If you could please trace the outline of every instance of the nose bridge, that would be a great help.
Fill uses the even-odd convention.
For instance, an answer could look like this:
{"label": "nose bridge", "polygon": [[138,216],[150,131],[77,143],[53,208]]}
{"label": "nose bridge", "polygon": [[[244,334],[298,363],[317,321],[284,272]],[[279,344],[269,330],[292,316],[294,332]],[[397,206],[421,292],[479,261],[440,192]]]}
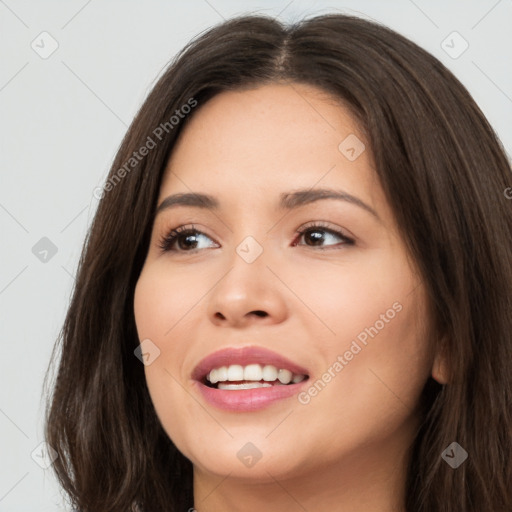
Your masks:
{"label": "nose bridge", "polygon": [[267,268],[270,248],[266,247],[251,235],[247,235],[234,247],[232,252],[226,260],[227,271],[212,291],[209,307],[211,318],[217,319],[221,318],[230,323],[237,324],[247,321],[248,316],[271,317],[275,320],[282,318],[285,310],[285,303],[282,296],[282,292],[276,284],[274,274]]}
{"label": "nose bridge", "polygon": [[260,243],[254,236],[250,235],[244,237],[238,245],[234,246],[232,254],[228,257],[226,263],[230,269],[224,280],[228,288],[236,293],[250,296],[254,298],[258,297],[261,291],[268,288],[267,280],[272,275],[266,267],[268,260],[269,252],[269,248]]}
{"label": "nose bridge", "polygon": [[233,247],[233,252],[229,259],[230,266],[239,267],[249,272],[254,269],[261,273],[269,271],[264,267],[270,255],[271,247],[271,241],[267,235],[272,222],[272,219],[266,217],[267,212],[261,211],[261,203],[258,201],[247,200],[243,206],[239,206],[237,213],[237,221],[232,233]]}

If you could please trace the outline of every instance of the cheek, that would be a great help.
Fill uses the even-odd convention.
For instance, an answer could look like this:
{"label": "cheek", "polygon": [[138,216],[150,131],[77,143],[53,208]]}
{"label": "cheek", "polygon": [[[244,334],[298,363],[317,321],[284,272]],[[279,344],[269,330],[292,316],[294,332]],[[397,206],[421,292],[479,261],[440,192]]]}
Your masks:
{"label": "cheek", "polygon": [[[350,437],[355,445],[358,439],[381,440],[401,427],[415,412],[419,397],[429,375],[431,364],[429,358],[423,319],[425,312],[420,298],[413,293],[405,296],[393,293],[386,297],[373,296],[354,298],[344,311],[339,311],[334,327],[338,335],[335,342],[331,341],[324,350],[326,365],[318,371],[317,380],[305,391],[310,397],[305,396],[303,402],[310,400],[306,407],[311,407],[311,411],[329,411],[328,418],[332,418],[335,424],[331,425],[333,434],[331,439],[334,444],[346,444]],[[393,302],[398,296],[402,300]],[[354,428],[358,424],[358,432]]]}
{"label": "cheek", "polygon": [[[186,356],[188,343],[179,343],[179,337],[191,332],[193,325],[193,314],[188,314],[202,295],[188,275],[185,279],[184,273],[171,272],[155,265],[144,269],[136,285],[134,297],[134,312],[139,341],[150,339],[159,350],[159,354],[150,365],[144,366],[147,387],[158,417],[164,429],[172,440],[179,443],[182,448],[187,434],[182,427],[187,425],[196,424],[201,420],[197,410],[186,406],[189,397],[182,384],[188,379],[181,364]],[[175,421],[176,416],[181,421]]]}
{"label": "cheek", "polygon": [[148,338],[158,340],[162,343],[171,338],[175,328],[180,329],[188,322],[187,314],[191,308],[201,298],[201,290],[195,285],[196,281],[184,273],[175,271],[170,272],[166,266],[154,264],[147,268],[143,269],[136,286],[134,300],[134,311],[137,329],[140,339]]}
{"label": "cheek", "polygon": [[161,392],[169,392],[167,387],[174,382],[173,378],[184,383],[188,378],[182,364],[187,355],[190,345],[188,337],[197,323],[194,313],[194,309],[204,292],[198,288],[199,281],[183,272],[171,271],[163,265],[153,265],[143,270],[135,288],[134,303],[134,312],[139,341],[150,339],[156,346],[159,354],[150,365],[145,366],[146,379],[152,393],[159,387]]}
{"label": "cheek", "polygon": [[418,280],[403,259],[395,258],[380,259],[378,265],[369,264],[353,269],[326,266],[325,270],[307,278],[302,285],[303,296],[309,298],[315,312],[331,332],[317,324],[316,332],[323,332],[314,350],[321,354],[320,364],[315,367],[316,381],[312,381],[304,397],[305,408],[311,407],[310,411],[330,411],[328,418],[339,418],[346,428],[336,429],[339,435],[356,435],[351,426],[358,425],[368,429],[369,436],[392,431],[413,413],[431,368],[427,339],[427,312],[423,288],[418,286]]}
{"label": "cheek", "polygon": [[[317,317],[318,321],[311,320],[311,326],[317,332],[311,332],[312,339],[322,336],[322,343],[316,348],[340,351],[348,350],[353,339],[360,335],[360,340],[364,342],[365,338],[369,338],[374,331],[388,331],[392,323],[396,328],[407,315],[400,314],[405,305],[411,303],[417,280],[407,267],[407,264],[394,254],[386,255],[356,255],[352,260],[342,264],[331,264],[323,262],[315,267],[313,271],[304,272],[299,279],[292,279],[295,268],[289,270],[290,274],[286,276],[289,282],[295,282],[294,291]],[[397,336],[394,342],[399,343],[403,339]],[[423,315],[422,311],[418,308],[418,315]]]}

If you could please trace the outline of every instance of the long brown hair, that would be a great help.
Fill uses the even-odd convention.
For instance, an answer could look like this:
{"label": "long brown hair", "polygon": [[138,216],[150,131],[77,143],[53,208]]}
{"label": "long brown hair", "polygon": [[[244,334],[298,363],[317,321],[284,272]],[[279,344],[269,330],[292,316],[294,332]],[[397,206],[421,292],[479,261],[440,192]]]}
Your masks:
{"label": "long brown hair", "polygon": [[[197,37],[171,63],[138,112],[119,149],[83,249],[70,306],[54,354],[60,349],[58,370],[48,402],[45,430],[46,440],[60,455],[52,466],[71,501],[82,512],[144,511],[184,511],[193,506],[191,462],[178,451],[159,423],[146,386],[143,366],[133,353],[139,343],[135,327],[133,305],[134,289],[147,252],[161,176],[180,132],[201,105],[220,92],[282,81],[313,85],[337,97],[352,110],[370,142],[378,176],[405,241],[424,279],[437,335],[432,349],[444,347],[449,361],[451,381],[442,387],[429,378],[422,397],[425,407],[420,429],[412,447],[405,500],[408,512],[510,512],[512,508],[512,204],[504,192],[512,183],[511,169],[497,136],[465,88],[439,61],[412,42],[384,26],[354,17],[336,14],[306,19],[287,27],[266,16],[246,16],[229,20]],[[454,440],[468,452],[468,459],[455,470],[440,455]],[[149,144],[150,137],[154,144],[144,157],[130,160],[138,149]]]}

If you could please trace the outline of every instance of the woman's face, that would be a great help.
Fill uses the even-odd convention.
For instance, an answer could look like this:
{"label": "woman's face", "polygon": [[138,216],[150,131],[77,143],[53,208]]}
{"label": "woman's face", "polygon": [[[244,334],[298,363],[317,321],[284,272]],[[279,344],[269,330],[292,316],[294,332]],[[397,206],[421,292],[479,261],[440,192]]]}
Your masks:
{"label": "woman's face", "polygon": [[[320,90],[300,84],[263,86],[252,90],[220,93],[195,112],[173,152],[162,182],[149,251],[135,291],[135,318],[146,361],[145,372],[150,394],[162,426],[181,452],[194,463],[196,472],[267,480],[343,467],[362,472],[364,464],[396,464],[415,435],[417,416],[415,408],[434,361],[427,344],[427,310],[424,289],[407,253],[373,168],[370,147],[349,113]],[[176,194],[205,194],[213,200],[196,197],[180,203],[167,198]],[[181,226],[192,229],[173,240],[164,239]],[[212,369],[212,381],[220,380],[211,388],[204,380]]]}

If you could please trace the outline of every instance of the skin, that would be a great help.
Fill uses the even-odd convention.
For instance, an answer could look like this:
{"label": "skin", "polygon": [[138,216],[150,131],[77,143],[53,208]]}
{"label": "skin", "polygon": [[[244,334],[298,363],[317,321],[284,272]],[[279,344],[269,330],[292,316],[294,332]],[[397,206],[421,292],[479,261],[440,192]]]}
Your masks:
{"label": "skin", "polygon": [[[160,212],[155,219],[149,251],[135,291],[134,310],[140,341],[149,337],[161,353],[145,370],[148,388],[161,424],[177,447],[194,465],[194,505],[199,512],[239,510],[242,502],[244,511],[317,511],[386,512],[403,510],[405,466],[418,423],[418,399],[429,374],[441,382],[446,377],[442,359],[433,355],[427,340],[427,306],[424,288],[405,247],[374,170],[370,148],[350,113],[331,97],[316,88],[299,84],[274,84],[243,91],[222,92],[197,110],[172,153],[162,182],[158,203],[173,193],[202,192],[216,196],[221,206],[218,213],[184,205]],[[221,348],[260,345],[284,355],[309,370],[311,384],[331,368],[330,382],[305,405],[294,396],[257,411],[240,413],[221,410],[205,402],[190,375],[200,359]],[[279,193],[321,187],[346,191],[373,208],[379,218],[347,200],[323,199],[290,211],[278,210]],[[397,302],[402,308],[372,339],[338,372],[331,369],[361,332],[373,325]],[[190,251],[184,239],[174,245],[175,252],[163,252],[157,244],[172,228],[192,224],[206,235],[196,234],[197,249]],[[307,234],[300,236],[295,231],[317,220],[355,240],[350,246],[335,234],[320,230],[320,243]],[[367,147],[357,159],[351,162],[337,147],[349,134],[355,134]],[[264,251],[253,263],[247,263],[235,250],[246,236],[255,238]],[[262,453],[262,458],[250,468],[241,463],[236,453],[249,441]]]}

